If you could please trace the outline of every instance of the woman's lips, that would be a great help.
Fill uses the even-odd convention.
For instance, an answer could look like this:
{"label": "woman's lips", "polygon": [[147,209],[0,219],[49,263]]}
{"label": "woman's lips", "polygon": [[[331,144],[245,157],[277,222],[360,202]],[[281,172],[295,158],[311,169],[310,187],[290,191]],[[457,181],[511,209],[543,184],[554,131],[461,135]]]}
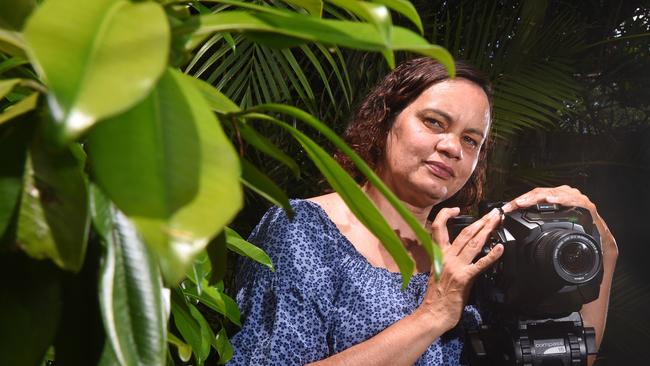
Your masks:
{"label": "woman's lips", "polygon": [[427,161],[426,163],[428,167],[433,174],[442,179],[448,179],[454,176],[454,172],[452,168],[443,163],[435,161]]}

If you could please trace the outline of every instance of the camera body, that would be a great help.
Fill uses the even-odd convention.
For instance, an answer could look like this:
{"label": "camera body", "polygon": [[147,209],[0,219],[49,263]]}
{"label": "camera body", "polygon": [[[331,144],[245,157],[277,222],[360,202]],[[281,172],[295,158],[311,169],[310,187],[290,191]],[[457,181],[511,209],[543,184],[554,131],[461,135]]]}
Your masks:
{"label": "camera body", "polygon": [[[499,311],[503,310],[517,313],[530,318],[559,318],[579,310],[582,305],[597,298],[603,274],[601,245],[599,234],[588,210],[581,208],[572,208],[551,204],[539,204],[532,207],[504,214],[501,226],[492,233],[477,259],[489,252],[491,248],[501,242],[504,246],[503,256],[496,263],[476,280],[473,288],[472,299],[480,306]],[[447,224],[451,242],[462,229],[477,220],[471,216],[459,216],[449,220]],[[502,203],[483,205],[481,215],[495,207],[500,207]]]}

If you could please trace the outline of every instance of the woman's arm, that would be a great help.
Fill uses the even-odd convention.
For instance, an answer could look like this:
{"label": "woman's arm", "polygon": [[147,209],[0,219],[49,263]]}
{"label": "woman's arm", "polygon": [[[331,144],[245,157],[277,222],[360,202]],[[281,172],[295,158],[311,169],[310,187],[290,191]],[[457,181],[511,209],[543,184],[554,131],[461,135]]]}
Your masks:
{"label": "woman's arm", "polygon": [[431,344],[447,330],[430,312],[419,309],[406,317],[401,319],[373,337],[326,359],[310,364],[311,365],[412,365],[426,350]]}
{"label": "woman's arm", "polygon": [[[588,209],[600,234],[603,253],[603,277],[600,287],[599,297],[590,303],[584,304],[580,312],[585,326],[594,328],[596,335],[596,344],[598,349],[603,337],[613,275],[618,255],[618,249],[615,239],[603,219],[598,213],[595,205],[583,194],[578,190],[565,185],[554,188],[537,188],[515,199],[504,206],[504,211],[508,212],[527,207],[543,202],[554,203],[570,207],[580,207]],[[590,357],[590,364],[594,363],[595,357]]]}
{"label": "woman's arm", "polygon": [[442,209],[432,224],[433,235],[443,252],[443,268],[440,278],[437,282],[434,276],[430,277],[426,293],[422,303],[413,313],[398,321],[373,337],[326,359],[316,362],[310,365],[412,365],[438,337],[454,327],[459,321],[471,287],[471,282],[477,275],[496,261],[503,252],[503,247],[499,244],[486,256],[475,263],[471,262],[482,248],[488,236],[500,222],[498,211],[494,211],[463,230],[453,244],[449,243],[445,222],[451,217],[458,215],[459,209]]}

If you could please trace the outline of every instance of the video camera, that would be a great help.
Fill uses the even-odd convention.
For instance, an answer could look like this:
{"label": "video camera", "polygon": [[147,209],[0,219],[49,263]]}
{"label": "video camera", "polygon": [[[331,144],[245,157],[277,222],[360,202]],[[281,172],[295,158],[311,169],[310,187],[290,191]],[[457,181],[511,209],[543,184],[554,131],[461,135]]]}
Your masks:
{"label": "video camera", "polygon": [[[469,331],[466,352],[472,365],[587,365],[587,355],[596,353],[594,328],[585,328],[578,312],[582,305],[597,299],[603,274],[602,253],[599,234],[588,210],[581,208],[572,208],[551,204],[539,204],[530,208],[502,214],[502,224],[490,236],[477,259],[485,255],[498,243],[505,245],[502,257],[475,281],[469,303],[475,303],[484,315],[483,325],[479,329]],[[447,225],[451,242],[466,227],[478,219],[472,216],[459,216],[449,219]],[[481,204],[479,212],[483,215],[493,208],[500,208],[504,203]]]}

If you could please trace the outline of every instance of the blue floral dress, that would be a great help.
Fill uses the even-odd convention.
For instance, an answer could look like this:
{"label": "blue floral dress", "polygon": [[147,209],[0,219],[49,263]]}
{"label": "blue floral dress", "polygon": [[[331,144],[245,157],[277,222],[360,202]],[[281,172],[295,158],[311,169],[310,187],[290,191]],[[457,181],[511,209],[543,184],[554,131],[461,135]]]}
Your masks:
{"label": "blue floral dress", "polygon": [[[249,241],[259,246],[269,254],[275,266],[275,273],[245,257],[240,260],[237,274],[238,284],[237,301],[242,312],[243,327],[232,339],[234,354],[229,365],[301,365],[326,358],[370,338],[415,310],[421,302],[426,289],[428,273],[415,274],[406,290],[401,291],[401,274],[372,266],[354,247],[340,231],[318,204],[304,200],[291,200],[295,214],[290,220],[281,208],[272,207],[251,234]],[[458,326],[432,343],[415,365],[459,365],[465,327],[477,327],[481,317],[473,306],[467,306]]]}

